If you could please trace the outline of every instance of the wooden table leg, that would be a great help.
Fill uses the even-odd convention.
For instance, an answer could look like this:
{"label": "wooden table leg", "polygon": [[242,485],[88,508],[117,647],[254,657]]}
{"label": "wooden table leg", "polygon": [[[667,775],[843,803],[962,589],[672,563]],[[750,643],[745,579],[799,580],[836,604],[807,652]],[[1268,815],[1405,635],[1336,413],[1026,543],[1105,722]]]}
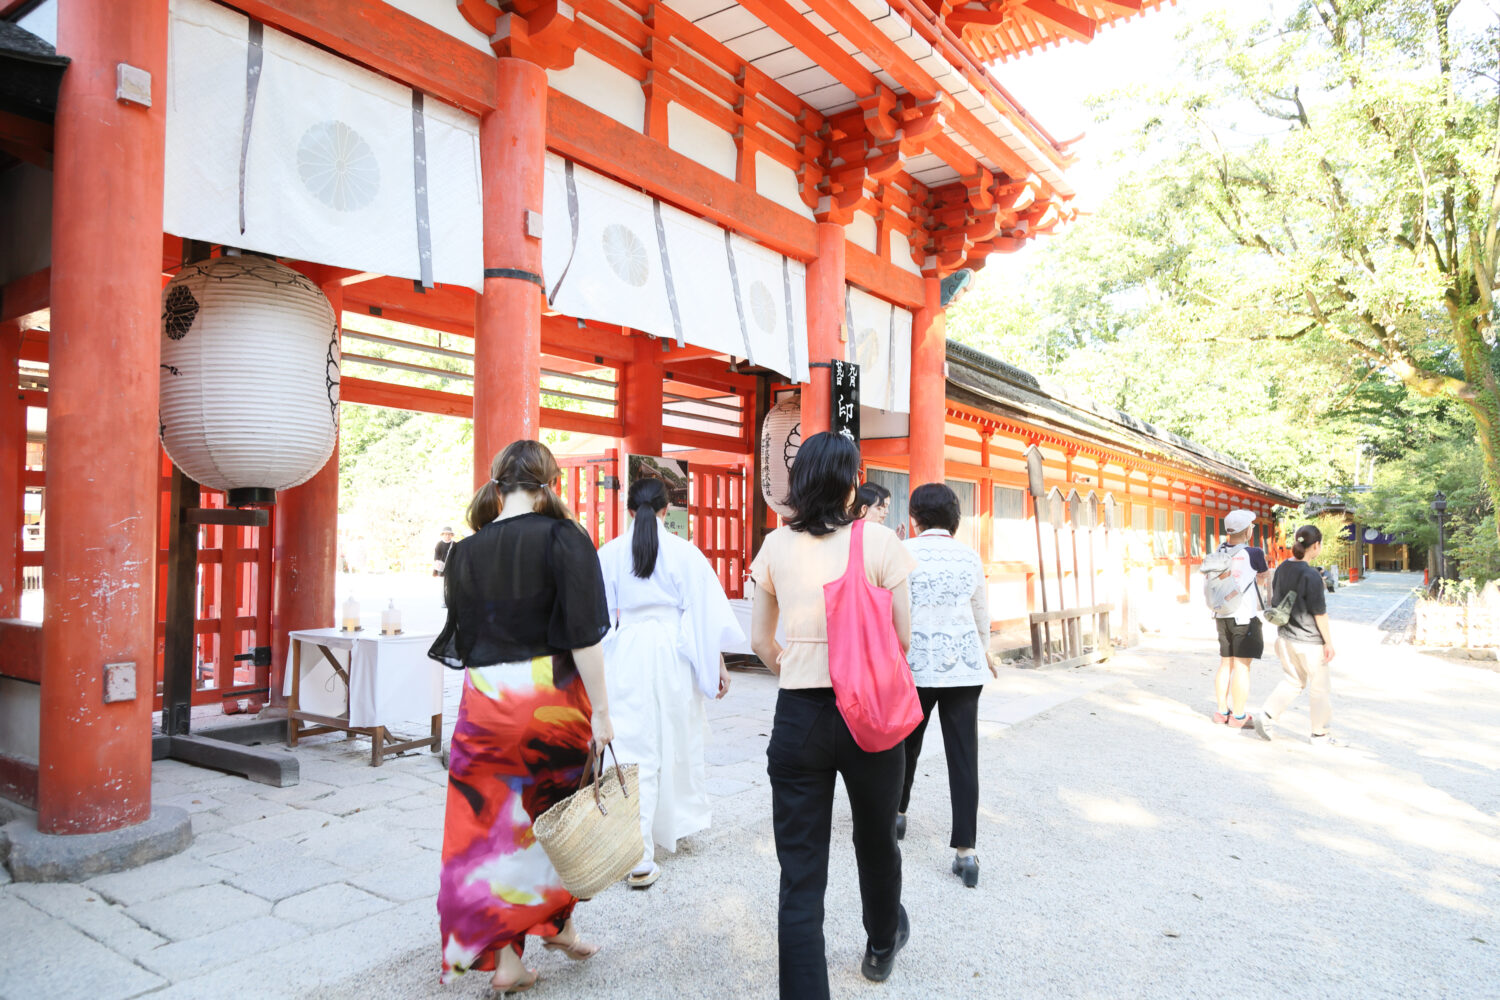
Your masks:
{"label": "wooden table leg", "polygon": [[431,749],[434,754],[440,753],[442,748],[442,713],[432,715],[431,724],[432,745]]}
{"label": "wooden table leg", "polygon": [[383,749],[386,736],[386,729],[382,726],[377,725],[372,728],[372,751],[371,766],[378,767],[382,765],[384,756]]}
{"label": "wooden table leg", "polygon": [[292,681],[291,692],[288,704],[288,720],[287,743],[289,747],[294,748],[298,745],[298,730],[299,726],[296,715],[300,708],[301,641],[292,640]]}

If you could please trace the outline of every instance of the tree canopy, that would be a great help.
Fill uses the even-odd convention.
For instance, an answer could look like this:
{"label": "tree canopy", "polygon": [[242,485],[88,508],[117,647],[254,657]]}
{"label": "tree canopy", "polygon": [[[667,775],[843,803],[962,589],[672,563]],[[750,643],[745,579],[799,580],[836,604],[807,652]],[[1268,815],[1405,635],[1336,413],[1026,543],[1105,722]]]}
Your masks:
{"label": "tree canopy", "polygon": [[1204,11],[1181,38],[1182,68],[1165,87],[1105,96],[1097,104],[1100,115],[1139,118],[1122,180],[1095,213],[1040,249],[1024,273],[988,275],[950,317],[949,334],[1064,381],[1124,410],[1246,459],[1260,476],[1308,492],[1369,482],[1371,464],[1390,463],[1385,479],[1419,469],[1477,475],[1472,523],[1490,521],[1500,491],[1500,392],[1494,295],[1500,240],[1500,30],[1491,9],[1461,0],[1302,0],[1282,22],[1247,23],[1239,10]]}

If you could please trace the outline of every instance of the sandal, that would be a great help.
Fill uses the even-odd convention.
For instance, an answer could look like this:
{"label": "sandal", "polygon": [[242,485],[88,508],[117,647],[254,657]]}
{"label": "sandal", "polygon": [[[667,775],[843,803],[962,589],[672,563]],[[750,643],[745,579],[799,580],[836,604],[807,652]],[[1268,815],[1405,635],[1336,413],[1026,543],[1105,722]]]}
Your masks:
{"label": "sandal", "polygon": [[649,887],[657,881],[661,874],[660,866],[653,861],[645,871],[632,871],[627,878],[627,883],[631,888],[642,889]]}
{"label": "sandal", "polygon": [[576,930],[572,942],[566,943],[560,941],[543,939],[543,946],[546,950],[562,952],[569,959],[576,962],[583,962],[592,957],[600,951],[601,946],[596,944],[580,942]]}
{"label": "sandal", "polygon": [[529,979],[519,979],[507,984],[498,984],[492,979],[490,980],[491,996],[496,997],[527,991],[535,987],[539,980],[539,971],[535,969],[529,969]]}

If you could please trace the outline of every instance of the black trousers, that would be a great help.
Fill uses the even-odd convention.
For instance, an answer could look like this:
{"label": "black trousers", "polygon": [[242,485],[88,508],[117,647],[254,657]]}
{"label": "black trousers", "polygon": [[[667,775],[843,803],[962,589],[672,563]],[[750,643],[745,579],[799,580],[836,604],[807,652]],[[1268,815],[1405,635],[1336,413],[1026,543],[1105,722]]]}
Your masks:
{"label": "black trousers", "polygon": [[905,777],[898,810],[904,814],[908,808],[911,791],[927,725],[935,704],[939,712],[947,762],[952,820],[950,846],[954,848],[972,848],[976,846],[978,793],[977,738],[977,707],[982,686],[917,688],[924,718],[905,741]]}
{"label": "black trousers", "polygon": [[876,754],[859,749],[838,710],[831,689],[781,690],[767,752],[772,798],[774,834],[781,872],[778,922],[780,1000],[827,1000],[829,992],[823,922],[836,774],[841,775],[850,801],[864,923],[869,945],[883,951],[895,944],[901,893],[901,856],[895,835],[895,817],[904,757],[902,744]]}

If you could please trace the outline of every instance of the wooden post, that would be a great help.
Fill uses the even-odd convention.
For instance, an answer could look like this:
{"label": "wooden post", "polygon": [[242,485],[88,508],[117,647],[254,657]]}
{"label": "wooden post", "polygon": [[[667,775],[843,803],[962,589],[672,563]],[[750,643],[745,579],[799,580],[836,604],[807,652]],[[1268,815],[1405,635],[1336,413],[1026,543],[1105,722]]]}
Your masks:
{"label": "wooden post", "polygon": [[810,363],[823,366],[811,368],[808,383],[803,386],[801,404],[801,436],[804,441],[813,434],[831,429],[831,376],[828,366],[832,360],[845,358],[846,243],[843,225],[831,222],[819,222],[817,226],[818,256],[808,264],[806,278],[808,345]]}
{"label": "wooden post", "polygon": [[24,471],[27,440],[26,425],[26,405],[20,393],[18,383],[21,331],[19,322],[0,323],[0,370],[5,380],[0,386],[0,618],[18,618],[24,581],[21,569],[21,553],[24,547],[23,519]]}
{"label": "wooden post", "polygon": [[544,300],[540,224],[544,184],[547,76],[541,65],[504,55],[496,60],[496,107],[481,118],[480,137],[483,200],[484,288],[476,298],[474,353],[474,480],[476,487],[487,479],[492,457],[513,440],[537,438],[540,432],[541,320]]}
{"label": "wooden post", "polygon": [[924,279],[924,306],[915,316],[911,356],[910,421],[909,443],[911,488],[928,483],[942,483],[945,478],[945,440],[946,418],[945,384],[946,348],[944,311],[941,305],[941,281],[933,275]]}
{"label": "wooden post", "polygon": [[[155,600],[159,487],[158,402],[164,143],[167,96],[167,0],[70,0],[57,8],[57,49],[72,59],[58,97],[53,178],[49,422],[49,451],[46,474],[49,533],[44,561],[45,609],[37,827],[46,834],[100,833],[145,821],[151,808],[151,718],[155,686]],[[121,67],[150,75],[151,107],[116,97]],[[121,664],[114,676],[134,675],[134,697],[105,702],[106,664]]]}
{"label": "wooden post", "polygon": [[621,407],[625,432],[622,442],[625,453],[660,457],[663,452],[663,405],[664,365],[659,341],[643,336],[633,338],[635,359],[624,366],[624,383]]}

